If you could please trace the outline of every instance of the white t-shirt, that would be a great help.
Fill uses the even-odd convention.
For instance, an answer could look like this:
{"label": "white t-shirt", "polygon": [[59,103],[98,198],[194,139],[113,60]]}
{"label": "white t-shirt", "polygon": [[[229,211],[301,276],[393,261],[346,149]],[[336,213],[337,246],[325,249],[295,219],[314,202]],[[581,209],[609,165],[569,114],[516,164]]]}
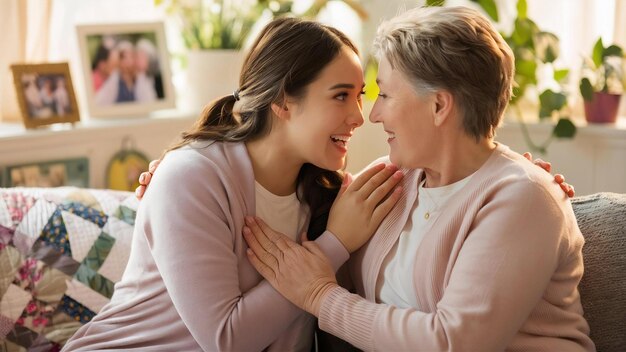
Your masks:
{"label": "white t-shirt", "polygon": [[417,307],[413,280],[415,255],[420,244],[431,224],[439,213],[445,208],[445,203],[464,187],[473,174],[461,180],[447,186],[432,188],[424,188],[425,179],[419,185],[418,198],[398,240],[384,261],[378,279],[377,299],[381,302],[402,308]]}
{"label": "white t-shirt", "polygon": [[296,242],[300,242],[300,235],[299,231],[304,230],[302,227],[307,219],[308,207],[299,201],[295,193],[285,196],[278,196],[272,193],[255,181],[256,207],[256,216],[259,217],[273,229],[286,235]]}

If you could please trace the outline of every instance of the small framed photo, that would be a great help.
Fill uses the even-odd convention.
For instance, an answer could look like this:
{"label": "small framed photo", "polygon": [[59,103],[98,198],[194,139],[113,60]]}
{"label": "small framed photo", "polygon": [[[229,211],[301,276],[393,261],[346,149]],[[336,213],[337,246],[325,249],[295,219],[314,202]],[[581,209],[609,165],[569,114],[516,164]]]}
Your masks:
{"label": "small framed photo", "polygon": [[11,66],[18,101],[22,114],[24,125],[28,128],[33,128],[44,125],[67,122],[73,123],[79,121],[79,111],[74,91],[68,63],[45,63],[43,64],[15,64]]}
{"label": "small framed photo", "polygon": [[95,25],[81,25],[77,27],[80,54],[82,63],[87,100],[90,116],[99,117],[129,117],[144,116],[155,110],[175,107],[174,91],[171,82],[170,61],[162,22],[146,23]]}
{"label": "small framed photo", "polygon": [[52,161],[38,162],[16,165],[11,165],[6,167],[3,178],[5,179],[4,187],[49,187],[72,186],[83,188],[89,187],[89,163],[87,158],[71,158],[73,159],[56,160]]}

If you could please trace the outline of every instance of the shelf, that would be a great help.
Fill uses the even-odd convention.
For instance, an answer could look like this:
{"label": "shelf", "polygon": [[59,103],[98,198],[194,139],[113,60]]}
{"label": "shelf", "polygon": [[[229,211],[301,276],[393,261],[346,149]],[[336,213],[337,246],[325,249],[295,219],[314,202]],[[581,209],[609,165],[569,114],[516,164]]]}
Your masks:
{"label": "shelf", "polygon": [[[615,124],[589,124],[582,118],[574,119],[572,120],[577,128],[577,133],[574,138],[581,136],[593,136],[617,138],[626,138],[626,116],[618,118]],[[555,122],[549,121],[537,121],[535,122],[526,122],[526,125],[530,133],[551,133]],[[521,128],[520,123],[512,119],[506,119],[500,129],[501,130],[508,130],[514,128]]]}
{"label": "shelf", "polygon": [[175,110],[157,111],[148,117],[126,118],[110,118],[104,119],[86,118],[72,125],[68,123],[51,125],[35,129],[27,129],[20,123],[0,123],[0,140],[6,141],[22,139],[39,138],[51,136],[65,136],[81,134],[87,135],[91,132],[95,132],[100,133],[107,130],[116,130],[128,128],[130,129],[143,126],[149,126],[161,124],[166,124],[175,121],[189,120],[191,124],[197,117],[190,114]]}

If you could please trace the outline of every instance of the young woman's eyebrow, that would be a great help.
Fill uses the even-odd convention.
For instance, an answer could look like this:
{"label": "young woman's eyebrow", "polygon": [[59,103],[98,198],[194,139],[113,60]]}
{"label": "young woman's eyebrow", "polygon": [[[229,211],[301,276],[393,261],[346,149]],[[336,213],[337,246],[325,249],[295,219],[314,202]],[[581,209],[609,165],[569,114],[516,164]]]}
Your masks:
{"label": "young woman's eyebrow", "polygon": [[[345,88],[350,89],[354,89],[355,87],[355,85],[348,83],[338,83],[340,84],[336,84],[329,88],[329,90],[339,89],[343,89]],[[363,83],[362,88],[366,87],[365,86],[365,83]]]}

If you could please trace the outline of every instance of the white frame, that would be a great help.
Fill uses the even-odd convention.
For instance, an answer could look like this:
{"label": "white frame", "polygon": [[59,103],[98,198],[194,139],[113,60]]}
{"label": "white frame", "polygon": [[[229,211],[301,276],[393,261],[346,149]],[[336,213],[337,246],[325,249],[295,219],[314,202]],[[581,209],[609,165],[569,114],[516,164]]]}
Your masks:
{"label": "white frame", "polygon": [[[173,88],[169,53],[166,42],[163,22],[147,22],[141,23],[98,24],[78,25],[77,31],[84,85],[89,113],[90,117],[116,117],[120,118],[147,117],[150,112],[161,109],[175,108],[175,93]],[[108,106],[102,106],[95,103],[95,93],[93,87],[91,64],[87,44],[87,37],[93,35],[116,35],[139,32],[154,32],[156,41],[164,93],[164,97],[155,102],[147,103],[139,103],[135,102],[119,103]]]}

